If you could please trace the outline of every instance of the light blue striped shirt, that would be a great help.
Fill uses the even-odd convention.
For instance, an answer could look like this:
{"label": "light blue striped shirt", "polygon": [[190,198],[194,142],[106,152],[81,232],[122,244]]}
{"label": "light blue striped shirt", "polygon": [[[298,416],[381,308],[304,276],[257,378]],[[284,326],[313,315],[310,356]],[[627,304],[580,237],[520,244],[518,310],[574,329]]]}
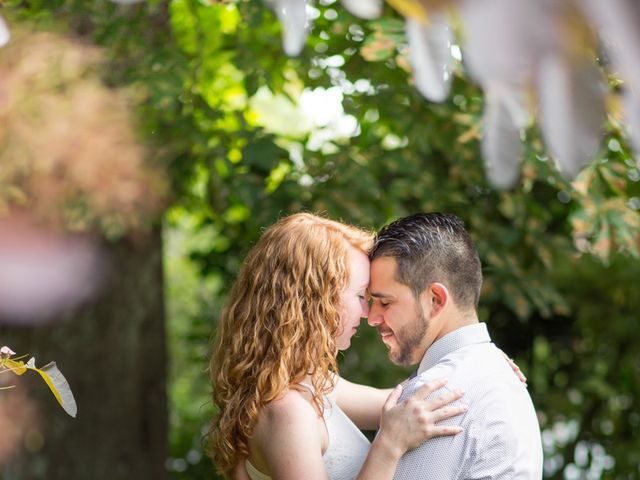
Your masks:
{"label": "light blue striped shirt", "polygon": [[[455,330],[435,342],[427,351],[419,367],[417,376],[406,383],[403,396],[408,396],[423,383],[443,377],[448,379],[448,383],[444,388],[451,390],[461,388],[465,393],[461,401],[470,407],[465,414],[443,421],[440,425],[459,425],[465,430],[457,435],[431,439],[403,456],[396,470],[394,480],[464,480],[481,479],[538,480],[542,478],[543,459],[540,432],[535,410],[527,390],[514,373],[501,352],[491,341],[485,323],[479,323]],[[432,394],[437,397],[444,390]]]}

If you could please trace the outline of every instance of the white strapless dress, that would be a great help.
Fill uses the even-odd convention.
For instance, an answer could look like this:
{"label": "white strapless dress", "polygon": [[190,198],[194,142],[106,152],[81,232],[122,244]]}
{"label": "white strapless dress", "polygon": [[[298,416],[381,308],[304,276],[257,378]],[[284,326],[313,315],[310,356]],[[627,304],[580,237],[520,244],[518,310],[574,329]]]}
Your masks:
{"label": "white strapless dress", "polygon": [[[325,405],[324,420],[327,428],[329,441],[328,447],[323,456],[324,463],[330,480],[352,480],[356,478],[363,465],[371,444],[363,434],[330,397],[324,396]],[[251,480],[272,480],[269,476],[259,471],[247,459],[245,467]]]}

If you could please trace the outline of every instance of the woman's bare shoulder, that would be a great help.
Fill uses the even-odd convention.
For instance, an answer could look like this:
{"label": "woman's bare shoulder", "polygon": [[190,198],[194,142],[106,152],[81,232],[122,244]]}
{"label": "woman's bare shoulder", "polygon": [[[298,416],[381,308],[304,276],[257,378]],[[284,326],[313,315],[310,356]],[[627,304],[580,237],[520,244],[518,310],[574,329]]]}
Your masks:
{"label": "woman's bare shoulder", "polygon": [[268,424],[288,422],[313,421],[317,419],[318,415],[312,403],[311,394],[303,390],[289,389],[279,397],[267,403],[261,410],[258,423],[264,422]]}
{"label": "woman's bare shoulder", "polygon": [[314,471],[325,472],[321,454],[326,450],[328,440],[322,418],[314,407],[311,394],[308,390],[291,388],[279,397],[267,403],[260,411],[254,433],[250,441],[250,459],[256,468],[269,473],[275,478],[306,478],[300,473],[310,468]]}

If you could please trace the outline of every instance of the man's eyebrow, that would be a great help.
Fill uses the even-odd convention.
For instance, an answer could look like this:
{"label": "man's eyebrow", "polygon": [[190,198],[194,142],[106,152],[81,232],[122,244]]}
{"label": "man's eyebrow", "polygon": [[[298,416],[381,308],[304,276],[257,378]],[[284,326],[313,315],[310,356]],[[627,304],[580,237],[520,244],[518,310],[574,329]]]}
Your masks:
{"label": "man's eyebrow", "polygon": [[392,295],[376,292],[374,292],[370,291],[369,294],[372,297],[377,298],[381,298],[385,299],[394,297]]}

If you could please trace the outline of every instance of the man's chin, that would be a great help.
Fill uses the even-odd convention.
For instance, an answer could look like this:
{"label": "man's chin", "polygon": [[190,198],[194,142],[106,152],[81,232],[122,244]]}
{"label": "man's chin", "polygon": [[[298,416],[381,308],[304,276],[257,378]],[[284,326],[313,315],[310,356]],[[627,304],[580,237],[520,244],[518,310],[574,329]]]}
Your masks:
{"label": "man's chin", "polygon": [[396,365],[401,366],[409,366],[416,365],[421,359],[415,360],[415,352],[404,352],[400,350],[391,348],[392,347],[387,346],[389,349],[388,354],[390,361]]}
{"label": "man's chin", "polygon": [[389,350],[388,354],[391,361],[393,363],[396,365],[402,366],[406,366],[411,364],[410,360],[409,360],[399,352],[391,350]]}

